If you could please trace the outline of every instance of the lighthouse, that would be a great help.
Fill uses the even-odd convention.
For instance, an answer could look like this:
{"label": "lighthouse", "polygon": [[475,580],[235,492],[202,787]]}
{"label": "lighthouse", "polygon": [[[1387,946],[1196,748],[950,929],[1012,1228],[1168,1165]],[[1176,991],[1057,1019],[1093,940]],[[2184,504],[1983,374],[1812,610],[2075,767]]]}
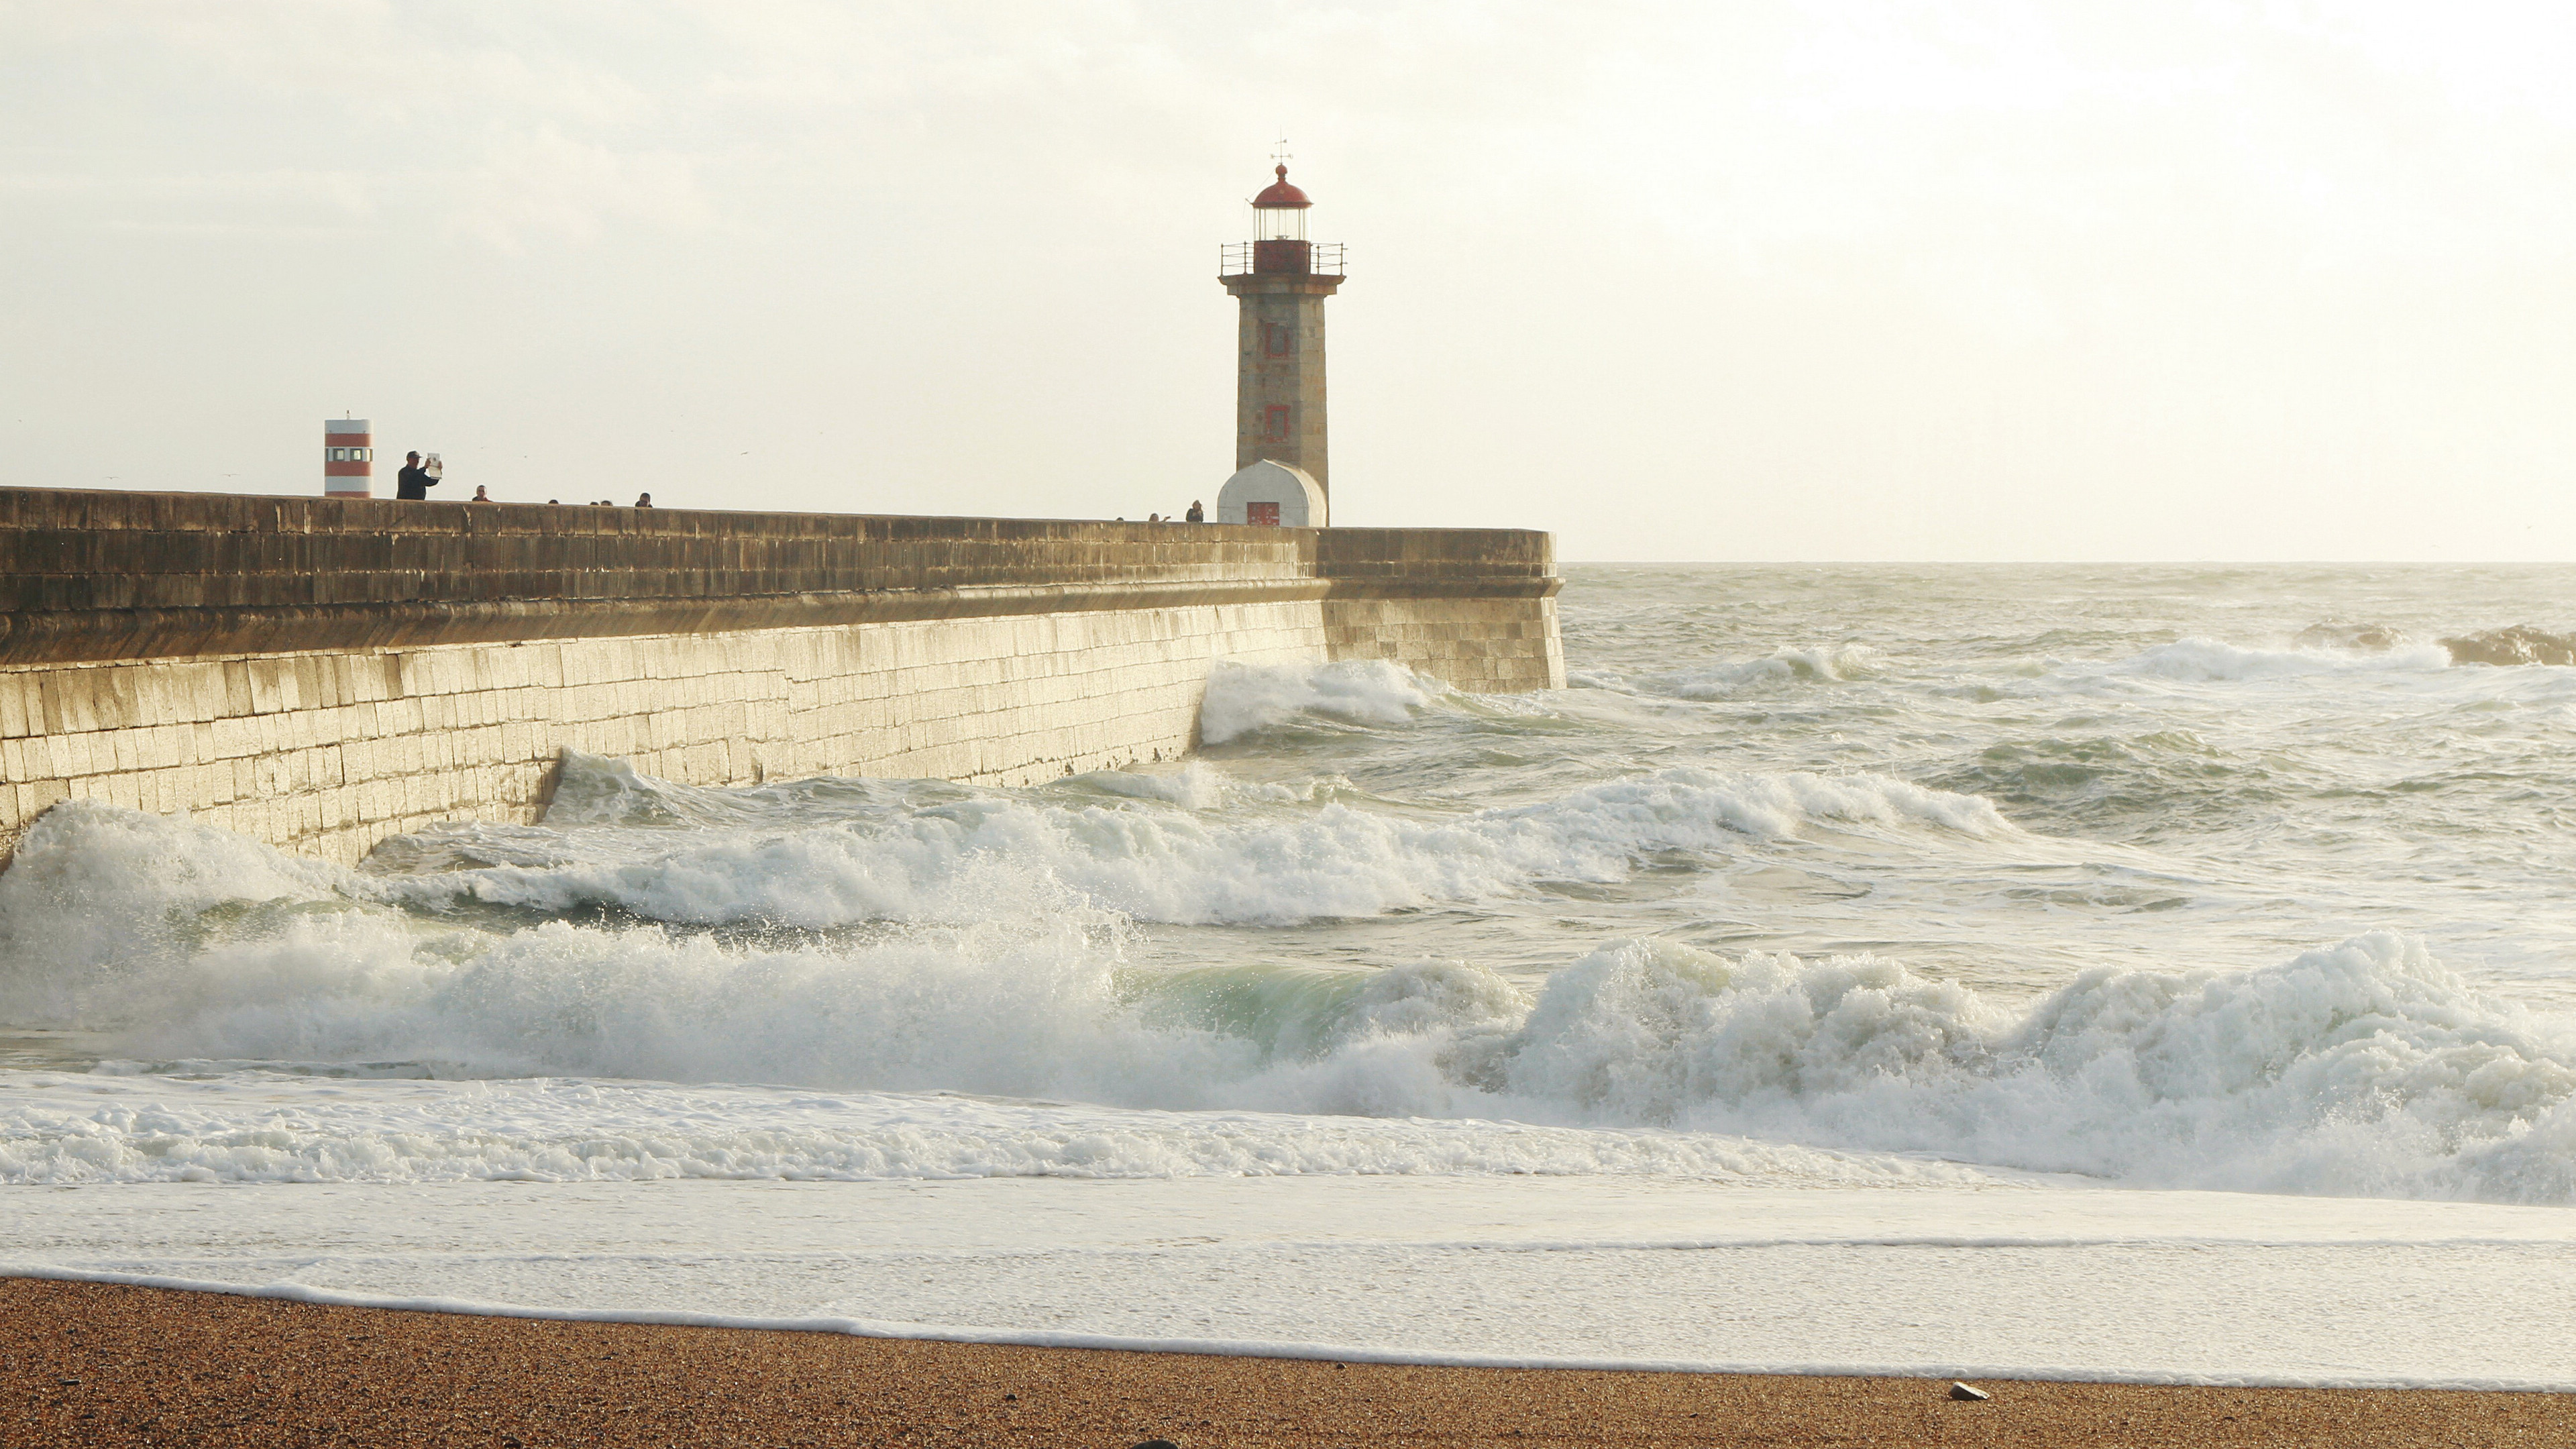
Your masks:
{"label": "lighthouse", "polygon": [[1278,164],[1273,183],[1254,197],[1255,239],[1224,247],[1221,283],[1240,302],[1236,474],[1220,496],[1220,522],[1324,526],[1328,496],[1324,302],[1344,282],[1342,245],[1311,242],[1306,234],[1310,197],[1288,180],[1288,167]]}

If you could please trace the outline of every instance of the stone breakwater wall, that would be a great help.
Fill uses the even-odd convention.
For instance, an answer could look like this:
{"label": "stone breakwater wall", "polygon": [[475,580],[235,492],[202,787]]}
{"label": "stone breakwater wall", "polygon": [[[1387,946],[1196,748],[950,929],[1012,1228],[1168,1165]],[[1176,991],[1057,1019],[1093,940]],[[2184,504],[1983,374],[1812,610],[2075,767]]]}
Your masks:
{"label": "stone breakwater wall", "polygon": [[532,822],[542,815],[563,749],[622,758],[649,775],[708,786],[846,773],[1011,784],[1186,754],[1214,661],[1274,664],[1388,658],[1475,692],[1509,692],[1563,685],[1550,538],[1512,530],[1320,530],[1035,520],[856,516],[0,489],[0,854],[42,810],[71,797],[176,812],[300,853],[353,863],[382,839],[450,819]]}

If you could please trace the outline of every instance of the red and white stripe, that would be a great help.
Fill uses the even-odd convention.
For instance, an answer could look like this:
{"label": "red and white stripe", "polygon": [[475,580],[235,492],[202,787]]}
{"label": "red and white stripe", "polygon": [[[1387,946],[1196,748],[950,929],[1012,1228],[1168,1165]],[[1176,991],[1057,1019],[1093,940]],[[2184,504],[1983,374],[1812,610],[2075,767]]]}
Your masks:
{"label": "red and white stripe", "polygon": [[325,420],[324,491],[326,496],[363,498],[371,497],[373,445],[370,420]]}

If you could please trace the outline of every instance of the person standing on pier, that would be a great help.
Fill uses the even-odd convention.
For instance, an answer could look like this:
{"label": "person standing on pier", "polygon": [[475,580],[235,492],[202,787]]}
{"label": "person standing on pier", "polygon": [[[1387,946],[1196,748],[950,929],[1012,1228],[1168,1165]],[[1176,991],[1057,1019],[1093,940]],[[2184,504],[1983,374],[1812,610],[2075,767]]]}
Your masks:
{"label": "person standing on pier", "polygon": [[428,488],[434,486],[441,480],[426,473],[420,466],[421,456],[416,450],[406,454],[406,466],[399,472],[396,498],[402,500],[426,500]]}

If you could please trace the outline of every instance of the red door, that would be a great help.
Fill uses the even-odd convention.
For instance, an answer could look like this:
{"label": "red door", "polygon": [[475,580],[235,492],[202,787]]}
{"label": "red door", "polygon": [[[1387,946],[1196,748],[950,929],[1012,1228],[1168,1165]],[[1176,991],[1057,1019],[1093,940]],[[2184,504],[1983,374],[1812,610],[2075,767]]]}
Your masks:
{"label": "red door", "polygon": [[1247,522],[1251,525],[1276,526],[1280,524],[1280,504],[1274,501],[1264,502],[1248,502],[1247,507]]}

